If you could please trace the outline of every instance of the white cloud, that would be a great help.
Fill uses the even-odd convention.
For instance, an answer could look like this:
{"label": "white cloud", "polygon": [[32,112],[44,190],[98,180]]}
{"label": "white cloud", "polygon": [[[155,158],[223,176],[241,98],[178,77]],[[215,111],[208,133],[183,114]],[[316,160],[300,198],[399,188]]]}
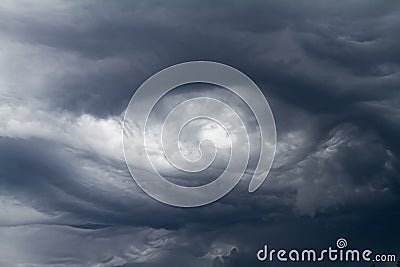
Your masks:
{"label": "white cloud", "polygon": [[93,116],[86,114],[76,117],[66,112],[49,112],[48,110],[38,109],[32,106],[15,106],[11,103],[8,105],[4,104],[0,106],[0,135],[5,137],[29,139],[30,138],[38,138],[56,142],[79,151],[86,151],[93,152],[108,158],[121,161],[123,160],[122,147],[121,117],[97,118]]}

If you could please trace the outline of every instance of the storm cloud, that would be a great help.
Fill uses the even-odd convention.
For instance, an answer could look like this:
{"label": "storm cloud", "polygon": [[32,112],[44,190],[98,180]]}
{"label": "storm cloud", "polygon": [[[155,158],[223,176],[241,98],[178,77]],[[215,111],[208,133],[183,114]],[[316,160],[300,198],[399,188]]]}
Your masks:
{"label": "storm cloud", "polygon": [[[0,266],[211,266],[281,266],[279,262],[257,263],[256,253],[266,243],[277,248],[325,248],[334,244],[339,237],[345,237],[352,247],[372,249],[377,252],[400,255],[399,227],[400,181],[400,7],[399,1],[301,1],[92,1],[77,2],[65,1],[1,1],[0,6]],[[258,85],[268,100],[275,117],[278,138],[276,157],[266,182],[253,194],[248,193],[248,176],[227,196],[212,204],[194,209],[175,208],[157,202],[144,193],[132,179],[124,161],[122,146],[122,125],[124,112],[135,90],[154,73],[174,64],[195,60],[210,60],[230,65],[244,72]],[[185,99],[201,89],[177,92],[172,98]],[[225,93],[209,87],[204,93],[219,95]],[[314,263],[315,266],[326,266],[330,263]],[[229,102],[230,96],[220,96]],[[209,180],[209,176],[196,178]],[[172,180],[183,179],[177,175]]]}

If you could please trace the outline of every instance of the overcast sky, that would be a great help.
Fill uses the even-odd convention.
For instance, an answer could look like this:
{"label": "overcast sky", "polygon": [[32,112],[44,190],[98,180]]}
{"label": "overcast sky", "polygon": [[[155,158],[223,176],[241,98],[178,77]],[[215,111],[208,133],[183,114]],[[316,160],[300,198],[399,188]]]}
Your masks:
{"label": "overcast sky", "polygon": [[[278,263],[257,263],[256,252],[266,244],[275,248],[324,248],[334,245],[339,237],[345,237],[352,248],[369,248],[378,253],[400,254],[400,19],[400,1],[307,1],[57,1],[6,1],[0,1],[0,266],[62,266],[131,267],[180,266],[205,267],[282,266]],[[209,60],[231,65],[248,75],[262,90],[274,113],[277,130],[277,152],[270,174],[259,190],[252,194],[247,191],[249,180],[245,179],[223,199],[203,207],[191,209],[176,208],[157,202],[144,193],[130,176],[123,157],[121,130],[124,112],[135,90],[150,76],[168,66],[192,60]],[[221,88],[194,88],[173,93],[156,111],[155,118],[179,99],[187,99],[200,92],[226,100],[240,109],[240,104]],[[210,181],[212,171],[196,178],[200,181]],[[313,263],[305,266],[337,266],[338,263]],[[180,175],[170,175],[172,180],[186,183]],[[357,263],[344,266],[361,266]]]}

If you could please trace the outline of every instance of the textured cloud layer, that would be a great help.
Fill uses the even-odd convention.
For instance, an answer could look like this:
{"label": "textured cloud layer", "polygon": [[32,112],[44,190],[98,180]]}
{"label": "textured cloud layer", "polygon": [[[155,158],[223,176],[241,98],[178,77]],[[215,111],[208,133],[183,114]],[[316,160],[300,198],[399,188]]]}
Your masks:
{"label": "textured cloud layer", "polygon": [[[43,1],[36,3],[21,1],[1,1],[0,6],[0,266],[258,266],[255,253],[266,242],[277,247],[327,247],[342,235],[355,247],[369,247],[380,251],[400,254],[398,236],[400,181],[400,92],[398,87],[400,80],[400,5],[395,1],[368,2],[355,0],[346,2],[324,1],[237,1],[223,2],[145,1],[87,1],[83,3],[63,1]],[[255,194],[247,194],[248,178],[219,202],[197,209],[178,209],[161,204],[148,197],[131,179],[123,158],[121,125],[123,113],[135,89],[152,74],[170,65],[191,60],[210,60],[232,65],[245,73],[257,83],[270,102],[277,123],[278,143],[276,158],[266,183]],[[202,90],[193,89],[171,96],[158,111],[160,115],[178,99],[185,99]],[[234,100],[220,92],[203,90],[205,94],[215,94],[229,102]],[[172,180],[185,182],[181,176],[167,170]],[[186,149],[193,147],[189,137]],[[207,175],[196,179],[210,181]],[[153,125],[157,129],[157,113]],[[187,137],[196,134],[189,131]]]}

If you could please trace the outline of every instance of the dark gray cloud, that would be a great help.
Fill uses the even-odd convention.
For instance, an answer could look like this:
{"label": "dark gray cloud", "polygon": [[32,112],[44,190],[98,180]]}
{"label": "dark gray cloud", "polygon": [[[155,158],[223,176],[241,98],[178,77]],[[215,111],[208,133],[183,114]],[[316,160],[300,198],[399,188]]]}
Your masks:
{"label": "dark gray cloud", "polygon": [[[45,2],[38,4],[4,1],[0,5],[0,266],[9,266],[225,266],[279,266],[278,262],[259,264],[254,254],[266,243],[279,248],[325,247],[333,244],[341,236],[345,236],[353,247],[371,248],[378,252],[400,254],[398,211],[400,188],[400,95],[398,87],[400,80],[400,5],[395,1],[369,2],[352,0],[345,2],[323,1],[245,1],[217,2],[152,1],[140,2],[129,1]],[[232,65],[245,73],[257,83],[270,102],[277,123],[278,143],[276,159],[266,182],[255,194],[247,194],[248,178],[218,203],[195,209],[179,209],[160,204],[143,193],[132,180],[123,160],[121,138],[122,114],[136,88],[154,73],[170,65],[191,60],[210,60]]]}

